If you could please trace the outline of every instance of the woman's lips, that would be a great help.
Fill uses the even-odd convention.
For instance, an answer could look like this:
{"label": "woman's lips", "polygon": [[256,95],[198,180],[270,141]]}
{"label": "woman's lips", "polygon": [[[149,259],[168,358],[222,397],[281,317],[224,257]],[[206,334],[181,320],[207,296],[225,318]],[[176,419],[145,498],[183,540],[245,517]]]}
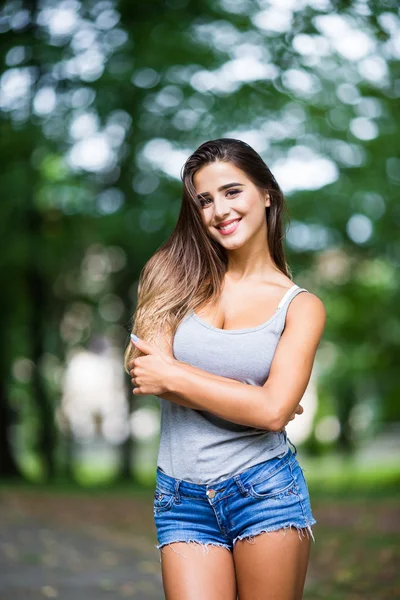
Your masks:
{"label": "woman's lips", "polygon": [[236,220],[229,224],[226,228],[222,229],[218,227],[217,228],[220,233],[225,236],[234,233],[237,229],[241,220],[241,218],[237,220]]}

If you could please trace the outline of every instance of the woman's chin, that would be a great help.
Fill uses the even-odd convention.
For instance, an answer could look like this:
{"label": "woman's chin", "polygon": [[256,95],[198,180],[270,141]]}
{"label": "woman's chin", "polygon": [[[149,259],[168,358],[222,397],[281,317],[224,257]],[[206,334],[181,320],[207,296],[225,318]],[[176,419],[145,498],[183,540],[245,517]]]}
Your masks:
{"label": "woman's chin", "polygon": [[245,242],[242,238],[235,238],[227,239],[229,238],[225,239],[217,239],[218,243],[222,246],[228,250],[233,250],[242,247]]}

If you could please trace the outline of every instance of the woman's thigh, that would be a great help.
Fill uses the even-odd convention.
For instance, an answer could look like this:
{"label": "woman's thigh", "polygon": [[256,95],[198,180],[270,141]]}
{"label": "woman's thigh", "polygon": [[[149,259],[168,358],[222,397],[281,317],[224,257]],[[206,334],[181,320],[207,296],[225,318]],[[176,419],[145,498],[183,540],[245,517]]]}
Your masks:
{"label": "woman's thigh", "polygon": [[232,547],[221,529],[218,519],[205,493],[200,486],[190,484],[186,485],[171,477],[158,473],[154,497],[153,512],[157,533],[157,548],[159,548],[164,592],[167,600],[222,600],[236,600],[237,593],[232,551]]}
{"label": "woman's thigh", "polygon": [[236,580],[232,552],[227,548],[210,545],[206,547],[196,542],[175,542],[161,547],[162,578],[165,596],[166,600],[219,600],[236,600],[237,596]]}
{"label": "woman's thigh", "polygon": [[268,598],[279,600],[301,600],[303,592],[308,564],[311,540],[309,536],[304,536],[294,528],[290,528],[262,533],[254,537],[254,542],[250,544],[246,539],[239,540],[235,545],[233,552],[238,592],[240,600],[264,600]]}
{"label": "woman's thigh", "polygon": [[281,460],[267,462],[244,474],[240,479],[241,495],[236,494],[230,498],[230,516],[235,525],[233,533],[233,553],[239,596],[240,600],[263,600],[267,597],[279,600],[301,600],[303,591],[309,558],[312,535],[311,525],[316,523],[312,513],[307,485],[301,468],[295,456],[288,455]]}

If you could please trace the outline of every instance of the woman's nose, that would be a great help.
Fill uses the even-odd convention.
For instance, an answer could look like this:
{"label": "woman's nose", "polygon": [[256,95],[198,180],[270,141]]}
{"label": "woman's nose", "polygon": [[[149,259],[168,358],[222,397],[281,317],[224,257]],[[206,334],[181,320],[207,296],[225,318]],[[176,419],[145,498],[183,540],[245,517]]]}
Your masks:
{"label": "woman's nose", "polygon": [[226,216],[230,213],[230,209],[229,204],[225,199],[215,199],[214,202],[214,213],[218,220],[222,220],[222,218]]}

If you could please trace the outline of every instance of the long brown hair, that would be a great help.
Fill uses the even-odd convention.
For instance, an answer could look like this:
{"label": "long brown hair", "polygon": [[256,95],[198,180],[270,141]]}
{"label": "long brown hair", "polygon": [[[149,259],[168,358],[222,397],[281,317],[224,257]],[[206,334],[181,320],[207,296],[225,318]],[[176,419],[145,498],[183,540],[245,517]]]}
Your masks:
{"label": "long brown hair", "polygon": [[[161,332],[169,341],[169,348],[172,355],[172,339],[179,324],[185,315],[210,301],[212,305],[219,297],[228,262],[226,249],[210,236],[203,222],[201,208],[193,182],[194,173],[202,167],[216,161],[230,162],[243,171],[261,193],[269,192],[270,206],[266,208],[267,240],[271,258],[280,271],[292,279],[290,269],[285,259],[283,245],[283,216],[288,217],[284,196],[271,171],[258,153],[249,145],[243,141],[231,138],[222,138],[202,143],[186,161],[181,172],[183,187],[182,202],[176,226],[170,236],[145,264],[139,276],[137,306],[132,318],[133,332],[140,338],[156,345]],[[124,363],[125,372],[129,373],[128,361],[140,355],[140,351],[129,342],[125,352]]]}

